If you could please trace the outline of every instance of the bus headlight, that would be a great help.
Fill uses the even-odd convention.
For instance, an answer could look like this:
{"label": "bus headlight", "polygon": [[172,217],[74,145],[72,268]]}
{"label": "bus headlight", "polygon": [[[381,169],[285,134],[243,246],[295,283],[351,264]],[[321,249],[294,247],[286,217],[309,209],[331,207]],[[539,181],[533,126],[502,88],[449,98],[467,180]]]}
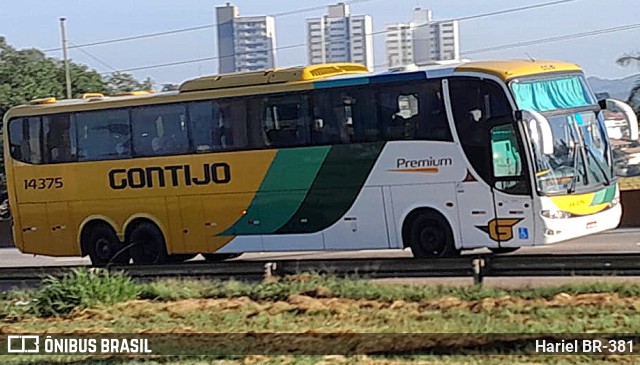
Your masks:
{"label": "bus headlight", "polygon": [[557,210],[542,210],[541,213],[542,216],[547,218],[556,219],[564,219],[569,218],[571,217],[571,213],[563,211]]}
{"label": "bus headlight", "polygon": [[619,204],[619,198],[613,198],[609,204],[608,208],[609,207],[610,208],[614,207]]}

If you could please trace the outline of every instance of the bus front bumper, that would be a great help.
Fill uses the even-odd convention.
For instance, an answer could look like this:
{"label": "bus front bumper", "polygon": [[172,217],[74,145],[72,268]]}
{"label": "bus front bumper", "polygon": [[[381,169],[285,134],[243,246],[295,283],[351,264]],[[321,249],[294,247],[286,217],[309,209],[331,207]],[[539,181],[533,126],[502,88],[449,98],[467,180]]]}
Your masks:
{"label": "bus front bumper", "polygon": [[544,245],[557,243],[581,237],[614,229],[619,225],[622,213],[622,205],[619,203],[614,206],[601,212],[583,217],[574,217],[566,219],[554,219],[542,217],[544,223],[543,230],[543,243]]}

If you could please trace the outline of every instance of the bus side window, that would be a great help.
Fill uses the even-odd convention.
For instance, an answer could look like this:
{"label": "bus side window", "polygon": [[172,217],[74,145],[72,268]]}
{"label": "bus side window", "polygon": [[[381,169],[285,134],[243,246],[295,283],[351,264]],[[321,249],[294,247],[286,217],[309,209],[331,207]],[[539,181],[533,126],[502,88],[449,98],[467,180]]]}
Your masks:
{"label": "bus side window", "polygon": [[524,167],[516,133],[513,124],[506,124],[493,127],[491,130],[491,141],[493,168],[493,176],[495,180],[494,187],[499,190],[509,193],[516,194],[527,194],[529,190],[526,177],[524,173]]}
{"label": "bus side window", "polygon": [[350,91],[347,96],[342,98],[345,111],[348,116],[348,120],[347,124],[352,126],[353,134],[353,142],[375,142],[381,140],[381,132],[378,124],[376,102],[375,93],[369,88],[364,89],[355,89]]}
{"label": "bus side window", "polygon": [[33,118],[24,118],[14,119],[9,122],[9,147],[10,155],[15,159],[19,161],[35,164],[41,163],[40,142],[40,118],[35,117]]}
{"label": "bus side window", "polygon": [[385,86],[379,94],[378,102],[380,113],[380,124],[385,140],[425,140],[448,141],[453,140],[447,118],[442,95],[441,81],[437,80],[427,80],[415,84],[390,86]]}
{"label": "bus side window", "polygon": [[77,152],[76,141],[75,123],[71,123],[71,116],[68,114],[59,114],[43,117],[43,130],[45,153],[45,163],[59,163],[75,161]]}
{"label": "bus side window", "polygon": [[42,140],[41,136],[42,130],[41,121],[40,117],[25,118],[14,119],[9,122],[9,150],[12,157],[17,160],[32,164],[39,164],[43,162],[41,144]]}
{"label": "bus side window", "polygon": [[241,99],[228,99],[226,100],[214,101],[213,124],[213,141],[214,149],[231,150],[239,150],[244,149],[248,146],[247,129],[246,106],[245,100]]}
{"label": "bus side window", "polygon": [[189,143],[186,125],[186,109],[184,105],[180,104],[171,104],[146,107],[134,108],[132,114],[132,123],[134,154],[137,156],[158,156],[183,154],[189,152]]}
{"label": "bus side window", "polygon": [[214,140],[216,139],[215,130],[213,127],[213,103],[210,101],[205,101],[203,102],[195,102],[189,103],[188,108],[190,120],[190,132],[191,144],[197,153],[213,151],[215,147]]}
{"label": "bus side window", "polygon": [[306,95],[293,95],[295,96],[277,97],[268,97],[263,100],[263,114],[262,121],[266,144],[272,147],[285,147],[306,145],[309,141],[309,122],[308,101]]}
{"label": "bus side window", "polygon": [[379,117],[383,135],[386,140],[411,140],[415,138],[417,124],[422,115],[420,115],[420,102],[417,94],[400,90],[388,92],[386,87],[385,92],[379,93],[379,106],[380,110]]}
{"label": "bus side window", "polygon": [[131,150],[129,113],[126,109],[115,110],[97,111],[77,113],[74,116],[77,139],[77,156],[79,161],[105,160],[126,157],[130,157]]}
{"label": "bus side window", "polygon": [[335,144],[350,143],[353,136],[353,124],[350,97],[345,93],[336,93],[325,91],[320,91],[313,94],[313,110],[311,126],[311,144],[316,145]]}

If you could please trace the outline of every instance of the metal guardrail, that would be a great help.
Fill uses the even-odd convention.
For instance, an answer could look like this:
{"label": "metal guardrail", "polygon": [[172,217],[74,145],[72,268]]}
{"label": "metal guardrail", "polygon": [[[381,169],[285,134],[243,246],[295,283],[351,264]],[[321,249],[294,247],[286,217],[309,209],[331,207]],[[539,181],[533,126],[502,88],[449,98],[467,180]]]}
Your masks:
{"label": "metal guardrail", "polygon": [[[475,284],[481,284],[486,277],[565,276],[640,276],[640,254],[625,254],[549,255],[517,255],[511,256],[471,255],[454,258],[432,259],[349,259],[315,260],[235,261],[217,263],[197,262],[169,265],[127,266],[117,266],[107,267],[111,271],[121,271],[135,279],[144,281],[165,278],[187,278],[230,279],[249,281],[263,280],[265,277],[293,275],[308,272],[314,272],[342,277],[351,276],[367,278],[396,278],[421,277],[425,278],[464,277],[473,278]],[[0,286],[4,287],[37,285],[47,276],[61,276],[73,269],[86,266],[68,266],[64,267],[20,267],[0,268]]]}

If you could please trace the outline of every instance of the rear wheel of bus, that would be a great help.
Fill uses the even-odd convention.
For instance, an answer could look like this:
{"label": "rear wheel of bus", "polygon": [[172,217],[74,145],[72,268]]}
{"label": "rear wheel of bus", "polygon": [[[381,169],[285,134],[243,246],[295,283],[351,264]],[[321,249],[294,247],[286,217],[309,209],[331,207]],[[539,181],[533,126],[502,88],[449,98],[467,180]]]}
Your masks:
{"label": "rear wheel of bus", "polygon": [[169,258],[164,237],[160,229],[154,224],[150,222],[140,222],[131,231],[128,241],[131,246],[130,253],[134,264],[161,264],[167,262]]}
{"label": "rear wheel of bus", "polygon": [[447,220],[440,213],[430,210],[425,210],[414,213],[407,221],[405,229],[405,239],[408,239],[408,245],[411,249],[414,257],[419,258],[442,257],[449,257],[458,256],[460,252],[455,246],[453,232]]}
{"label": "rear wheel of bus", "polygon": [[82,243],[86,252],[89,256],[93,265],[98,266],[106,265],[111,263],[116,264],[128,264],[130,259],[129,253],[125,250],[123,250],[124,246],[120,241],[112,228],[103,223],[97,223],[88,227]]}

